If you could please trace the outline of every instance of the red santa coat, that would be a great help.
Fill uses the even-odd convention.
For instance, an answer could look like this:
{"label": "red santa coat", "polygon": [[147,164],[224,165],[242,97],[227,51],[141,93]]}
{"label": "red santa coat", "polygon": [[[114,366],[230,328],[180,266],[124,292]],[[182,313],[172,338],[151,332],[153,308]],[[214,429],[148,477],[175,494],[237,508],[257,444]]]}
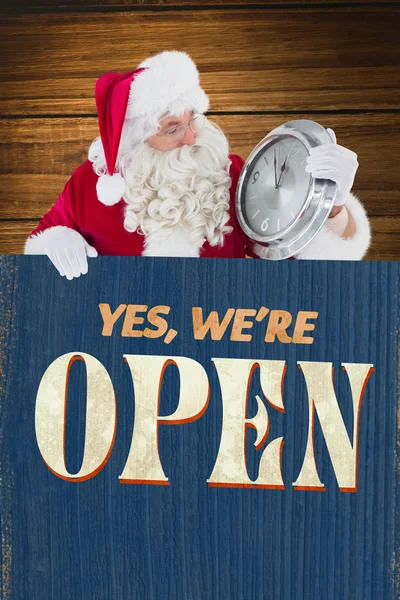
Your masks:
{"label": "red santa coat", "polygon": [[[80,233],[90,245],[95,247],[99,255],[137,256],[142,254],[144,247],[144,236],[134,232],[128,232],[124,227],[124,209],[126,205],[124,199],[112,206],[106,206],[98,200],[96,192],[96,185],[98,178],[93,169],[92,163],[88,160],[75,170],[56,202],[47,214],[43,217],[38,226],[30,235],[35,235],[44,231],[50,227],[62,225],[73,229]],[[228,224],[234,227],[232,233],[226,236],[223,247],[213,247],[206,241],[201,250],[200,257],[245,258],[246,237],[237,222],[235,207],[235,194],[238,178],[244,162],[239,156],[230,155],[231,162],[230,175],[232,179],[232,184],[230,190],[230,219]]]}
{"label": "red santa coat", "polygon": [[[143,255],[145,237],[135,232],[128,232],[124,227],[124,211],[126,204],[122,198],[116,205],[108,206],[98,200],[96,190],[98,177],[94,172],[92,163],[88,160],[74,172],[54,205],[42,219],[27,241],[25,248],[26,254],[44,254],[45,230],[57,226],[65,226],[75,230],[82,235],[91,246],[95,247],[99,255],[136,256]],[[326,225],[306,248],[296,256],[299,258],[360,260],[369,246],[370,234],[368,219],[362,205],[353,195],[349,194],[347,205],[355,221],[357,230],[353,238],[345,240],[332,233]],[[246,246],[246,237],[237,220],[235,206],[235,196],[238,179],[244,163],[241,157],[231,154],[230,176],[232,180],[230,191],[229,225],[233,227],[233,231],[226,236],[223,246],[212,246],[206,241],[200,251],[200,257],[209,258],[243,258],[247,255],[255,256]]]}

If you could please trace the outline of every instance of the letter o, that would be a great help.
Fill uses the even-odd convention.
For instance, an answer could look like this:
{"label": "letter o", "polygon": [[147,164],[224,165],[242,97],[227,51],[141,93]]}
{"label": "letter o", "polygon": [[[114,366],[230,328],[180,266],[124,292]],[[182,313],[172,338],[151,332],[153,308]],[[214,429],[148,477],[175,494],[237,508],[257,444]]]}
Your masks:
{"label": "letter o", "polygon": [[[47,466],[54,474],[62,479],[70,481],[84,481],[96,475],[105,465],[111,453],[114,442],[116,429],[116,404],[113,384],[105,367],[95,358],[89,354],[78,352],[70,352],[59,357],[51,363],[43,375],[37,393],[35,415],[35,424],[36,436],[40,452]],[[75,474],[71,474],[67,471],[65,463],[65,420],[69,373],[71,366],[75,360],[83,360],[86,367],[87,385],[85,441],[83,458],[80,471]]]}

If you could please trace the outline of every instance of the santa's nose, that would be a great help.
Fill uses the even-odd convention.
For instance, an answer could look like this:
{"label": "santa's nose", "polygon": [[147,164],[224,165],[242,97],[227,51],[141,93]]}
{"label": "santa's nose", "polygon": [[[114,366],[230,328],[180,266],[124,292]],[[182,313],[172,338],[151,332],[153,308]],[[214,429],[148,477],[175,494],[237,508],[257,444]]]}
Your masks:
{"label": "santa's nose", "polygon": [[183,145],[188,144],[186,145],[191,145],[195,144],[195,138],[194,134],[190,128],[188,127],[186,130],[185,134],[181,141],[179,145]]}

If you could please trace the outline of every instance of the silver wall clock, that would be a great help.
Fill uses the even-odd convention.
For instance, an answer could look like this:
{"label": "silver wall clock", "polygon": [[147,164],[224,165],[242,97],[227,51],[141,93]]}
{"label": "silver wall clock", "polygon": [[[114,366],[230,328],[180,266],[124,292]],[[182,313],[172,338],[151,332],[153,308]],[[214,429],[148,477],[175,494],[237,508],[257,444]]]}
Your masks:
{"label": "silver wall clock", "polygon": [[318,123],[308,120],[294,120],[281,125],[269,133],[254,149],[246,161],[239,178],[236,193],[236,211],[240,225],[249,239],[249,245],[253,252],[262,258],[274,260],[285,259],[299,252],[312,240],[322,227],[328,217],[334,202],[337,185],[328,179],[317,179],[305,171],[307,157],[311,148],[332,141],[328,131]]}

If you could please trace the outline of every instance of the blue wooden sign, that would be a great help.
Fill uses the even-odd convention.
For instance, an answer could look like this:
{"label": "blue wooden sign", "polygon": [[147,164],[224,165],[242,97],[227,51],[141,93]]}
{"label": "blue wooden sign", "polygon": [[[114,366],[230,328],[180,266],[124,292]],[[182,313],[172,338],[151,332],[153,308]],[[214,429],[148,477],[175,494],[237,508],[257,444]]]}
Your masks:
{"label": "blue wooden sign", "polygon": [[400,263],[368,262],[284,261],[102,257],[90,261],[88,274],[72,281],[61,278],[45,256],[1,256],[0,261],[0,419],[1,595],[5,600],[249,599],[394,599],[399,595],[399,533],[397,407],[398,396]]}

